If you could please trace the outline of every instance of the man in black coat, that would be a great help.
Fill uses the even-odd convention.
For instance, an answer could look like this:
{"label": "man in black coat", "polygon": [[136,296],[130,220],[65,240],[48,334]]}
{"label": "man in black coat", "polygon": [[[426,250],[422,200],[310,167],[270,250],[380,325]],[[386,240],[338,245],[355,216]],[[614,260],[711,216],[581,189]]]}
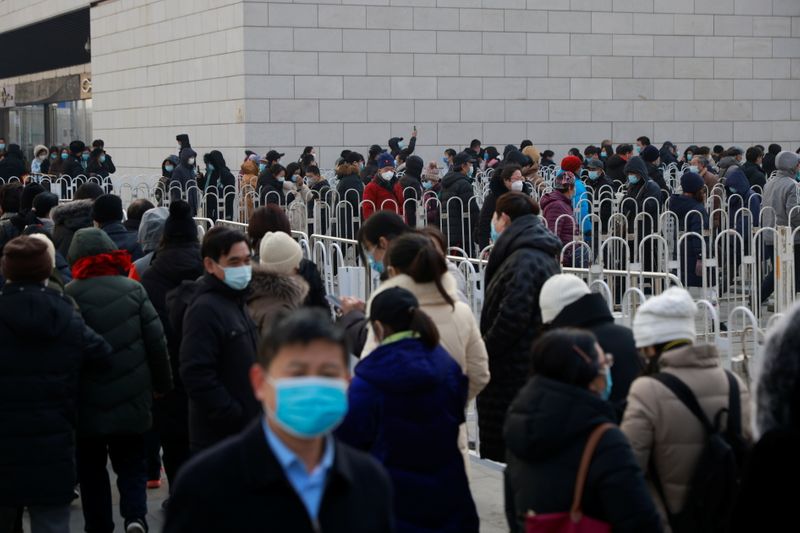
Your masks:
{"label": "man in black coat", "polygon": [[[234,210],[233,206],[235,198],[235,189],[236,181],[233,175],[230,171],[221,152],[217,150],[213,150],[204,157],[206,164],[206,180],[204,190],[212,194],[206,202],[206,217],[215,220],[222,218],[226,220],[233,220]],[[225,208],[224,217],[219,216],[218,210],[219,200],[223,200]]]}
{"label": "man in black coat", "polygon": [[86,148],[85,143],[79,140],[70,142],[69,149],[70,154],[64,163],[61,175],[66,175],[73,179],[77,178],[79,176],[85,176],[88,174],[81,163],[81,156]]}
{"label": "man in black coat", "polygon": [[[423,193],[421,178],[424,162],[419,156],[412,155],[405,161],[405,174],[398,180],[403,190],[404,202],[404,207],[406,223],[411,227],[416,227],[417,212],[418,204],[421,204]],[[424,207],[420,205],[419,209],[424,211]]]}
{"label": "man in black coat", "polygon": [[614,356],[614,362],[611,371],[613,385],[609,399],[621,420],[630,386],[643,370],[643,361],[637,351],[631,329],[615,323],[607,302],[600,293],[591,293],[585,282],[573,274],[557,274],[546,281],[540,293],[539,302],[542,313],[542,321],[554,328],[571,327],[585,329],[592,332],[605,352]]}
{"label": "man in black coat", "polygon": [[197,153],[188,145],[188,137],[184,140],[180,139],[182,136],[177,137],[181,140],[182,147],[179,153],[180,162],[173,171],[168,184],[168,191],[171,200],[178,200],[182,198],[189,203],[193,213],[197,213],[198,201],[198,192],[195,168]]}
{"label": "man in black coat", "polygon": [[480,212],[474,194],[473,186],[471,181],[474,171],[472,156],[466,152],[462,152],[454,157],[453,170],[443,178],[441,195],[442,213],[448,215],[446,235],[448,239],[448,247],[458,247],[463,249],[470,255],[470,244],[473,225],[477,225]]}
{"label": "man in black coat", "polygon": [[758,186],[760,187],[762,191],[766,184],[766,175],[764,170],[761,166],[764,158],[763,152],[758,147],[751,147],[747,149],[745,156],[747,162],[741,166],[751,187]]}
{"label": "man in black coat", "polygon": [[268,415],[256,419],[239,435],[227,440],[193,459],[181,471],[167,511],[164,533],[195,533],[228,531],[240,533],[271,531],[306,533],[317,531],[359,533],[390,532],[394,530],[391,489],[388,476],[374,459],[337,441],[331,433],[347,412],[347,385],[349,381],[348,352],[343,332],[332,325],[327,314],[319,310],[302,309],[276,322],[259,350],[257,362],[250,371],[252,387]]}
{"label": "man in black coat", "polygon": [[13,177],[15,177],[21,180],[26,171],[24,157],[19,145],[15,144],[10,144],[2,159],[0,161],[0,178],[6,181]]}
{"label": "man in black coat", "polygon": [[127,250],[131,255],[132,261],[136,261],[144,255],[141,246],[138,242],[136,233],[131,232],[123,225],[122,221],[123,215],[121,198],[115,195],[108,194],[98,197],[95,201],[92,208],[92,217],[94,224],[105,232],[114,242],[118,249]]}
{"label": "man in black coat", "polygon": [[245,301],[251,276],[250,251],[246,233],[215,226],[203,237],[202,252],[205,274],[197,283],[192,300],[183,316],[182,339],[180,347],[180,375],[189,398],[189,428],[191,450],[195,453],[241,431],[260,410],[248,381],[248,372],[255,359],[258,337],[257,329],[249,315]]}
{"label": "man in black coat", "polygon": [[364,190],[364,183],[359,174],[360,162],[363,162],[363,156],[352,151],[336,169],[338,178],[337,189],[338,202],[336,206],[337,210],[338,236],[344,238],[353,239],[358,231],[359,225],[354,219],[360,218],[361,206]]}
{"label": "man in black coat", "polygon": [[0,361],[0,493],[0,531],[11,531],[18,508],[28,506],[34,531],[60,531],[68,529],[71,501],[76,480],[75,443],[79,379],[83,369],[90,365],[100,369],[107,364],[112,349],[105,340],[87,326],[73,304],[61,292],[45,286],[52,271],[52,260],[44,241],[28,236],[21,236],[7,243],[2,261],[2,272],[7,281],[0,293],[0,335],[3,345]]}

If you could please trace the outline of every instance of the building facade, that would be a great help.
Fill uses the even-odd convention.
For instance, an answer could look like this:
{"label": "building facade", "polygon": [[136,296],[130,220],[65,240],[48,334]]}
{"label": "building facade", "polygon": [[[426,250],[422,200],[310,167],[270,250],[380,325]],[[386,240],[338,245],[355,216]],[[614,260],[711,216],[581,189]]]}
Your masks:
{"label": "building facade", "polygon": [[[777,142],[794,150],[800,145],[800,0],[330,0],[326,1],[190,0],[111,0],[91,2],[75,0],[1,0],[0,36],[49,18],[88,9],[90,18],[90,62],[0,79],[0,87],[19,94],[19,86],[74,74],[90,80],[91,98],[77,98],[76,114],[84,113],[85,139],[103,138],[121,173],[156,174],[164,157],[176,151],[175,134],[188,133],[198,153],[220,148],[232,169],[237,169],[246,148],[262,153],[271,147],[287,153],[284,163],[296,159],[305,145],[317,146],[322,166],[329,167],[344,147],[359,150],[418,129],[418,152],[427,160],[439,160],[443,148],[463,148],[474,137],[489,145],[517,144],[525,138],[560,155],[572,146],[582,147],[608,139],[619,144],[647,134],[657,145],[668,140],[684,147],[689,143],[740,145]],[[21,125],[10,127],[8,116],[24,115],[25,101],[0,111],[0,132],[16,140],[36,137]],[[26,42],[14,42],[6,52],[24,54]]]}

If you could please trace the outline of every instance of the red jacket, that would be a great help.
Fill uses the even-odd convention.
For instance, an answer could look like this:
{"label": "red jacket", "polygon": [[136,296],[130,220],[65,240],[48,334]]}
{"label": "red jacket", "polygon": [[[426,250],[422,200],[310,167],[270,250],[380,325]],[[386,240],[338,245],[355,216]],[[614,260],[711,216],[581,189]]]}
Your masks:
{"label": "red jacket", "polygon": [[367,219],[376,211],[385,210],[394,212],[401,216],[404,216],[404,195],[399,181],[395,181],[391,191],[384,185],[385,181],[380,176],[376,176],[364,189],[362,209],[363,220]]}

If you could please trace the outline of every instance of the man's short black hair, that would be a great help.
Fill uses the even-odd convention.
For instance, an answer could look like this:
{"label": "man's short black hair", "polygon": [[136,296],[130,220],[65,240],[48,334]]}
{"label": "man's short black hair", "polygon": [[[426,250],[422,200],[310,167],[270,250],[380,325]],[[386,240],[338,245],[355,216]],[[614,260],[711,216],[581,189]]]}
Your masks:
{"label": "man's short black hair", "polygon": [[723,146],[718,144],[713,147],[713,153],[717,154],[718,153],[723,153],[725,149],[724,148]]}
{"label": "man's short black hair", "polygon": [[646,136],[641,136],[637,138],[637,141],[643,146],[648,146],[651,144],[650,139]]}
{"label": "man's short black hair", "polygon": [[314,165],[309,165],[306,169],[306,174],[320,175],[320,170],[318,166]]}
{"label": "man's short black hair", "polygon": [[310,308],[303,308],[282,316],[273,322],[269,332],[264,336],[257,354],[257,363],[267,369],[283,347],[291,345],[299,345],[306,346],[315,341],[325,341],[338,346],[341,350],[344,366],[349,369],[349,352],[344,331],[332,323],[330,314],[320,309]]}
{"label": "man's short black hair", "polygon": [[755,163],[758,159],[764,155],[762,150],[756,146],[752,146],[747,149],[745,156],[747,162]]}
{"label": "man's short black hair", "polygon": [[201,252],[203,258],[210,257],[214,262],[219,261],[222,256],[229,254],[232,247],[239,242],[245,242],[249,246],[248,237],[244,232],[219,226],[210,229],[203,238]]}
{"label": "man's short black hair", "polygon": [[0,187],[0,207],[3,213],[17,213],[20,209],[23,187],[21,183],[17,182],[12,182]]}
{"label": "man's short black hair", "polygon": [[445,150],[445,154],[446,154],[451,157],[456,157],[454,156],[458,154],[457,153],[454,149],[450,148],[449,148]]}
{"label": "man's short black hair", "polygon": [[620,155],[624,155],[630,153],[632,153],[633,149],[632,145],[628,144],[621,144],[617,146],[616,150],[616,154]]}
{"label": "man's short black hair", "polygon": [[470,148],[473,148],[481,146],[481,141],[477,139],[473,139],[470,144]]}
{"label": "man's short black hair", "polygon": [[127,220],[136,220],[141,221],[142,218],[145,212],[155,207],[152,202],[144,198],[140,198],[135,200],[128,206],[127,213]]}
{"label": "man's short black hair", "polygon": [[101,139],[97,139],[92,142],[92,147],[95,148],[104,148],[104,141]]}

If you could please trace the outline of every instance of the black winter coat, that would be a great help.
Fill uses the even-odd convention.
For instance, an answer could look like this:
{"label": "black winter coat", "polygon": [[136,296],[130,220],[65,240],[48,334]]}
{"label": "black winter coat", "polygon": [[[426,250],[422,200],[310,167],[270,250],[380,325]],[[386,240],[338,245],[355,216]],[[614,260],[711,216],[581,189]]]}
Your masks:
{"label": "black winter coat", "polygon": [[76,200],[56,206],[51,212],[51,217],[54,223],[53,234],[53,239],[56,250],[64,257],[67,257],[74,232],[83,228],[93,227],[92,214],[93,200]]}
{"label": "black winter coat", "polygon": [[283,187],[283,183],[269,173],[269,170],[265,170],[258,178],[257,187],[261,201],[261,205],[273,204],[277,204],[282,206],[286,206],[286,196]]}
{"label": "black winter coat", "polygon": [[473,187],[467,176],[459,172],[452,172],[443,177],[441,196],[442,214],[448,214],[445,234],[448,239],[448,247],[459,247],[470,253],[471,235],[473,231],[473,225],[478,223],[480,211],[475,200]]}
{"label": "black winter coat", "polygon": [[0,159],[0,177],[6,181],[13,177],[19,178],[21,181],[24,174],[26,174],[25,162],[20,151],[9,151],[1,161]]}
{"label": "black winter coat", "polygon": [[657,167],[650,163],[646,164],[650,179],[658,185],[661,191],[660,195],[662,203],[668,198],[671,193],[671,190],[667,184],[663,176],[663,173],[660,167]]}
{"label": "black winter coat", "polygon": [[207,448],[242,430],[260,412],[260,405],[255,398],[249,379],[249,371],[254,362],[258,343],[258,333],[245,305],[246,291],[234,291],[211,274],[205,274],[197,283],[195,297],[184,314],[180,352],[180,375],[189,398],[190,439],[193,452]]}
{"label": "black winter coat", "polygon": [[185,199],[189,203],[193,213],[197,212],[198,203],[197,184],[195,172],[195,165],[189,165],[189,158],[194,158],[196,163],[197,153],[189,147],[185,147],[179,152],[180,162],[173,171],[168,183],[168,190],[171,201],[181,199],[181,194],[185,195]]}
{"label": "black winter coat", "polygon": [[184,433],[188,432],[188,398],[180,376],[180,367],[179,350],[182,330],[175,330],[169,318],[169,309],[167,305],[167,294],[185,281],[194,281],[203,274],[203,265],[199,243],[171,244],[157,251],[151,262],[150,267],[143,273],[141,281],[161,321],[167,341],[167,346],[170,356],[174,388],[166,396],[155,401],[155,426],[160,431],[170,431],[179,423]]}
{"label": "black winter coat", "polygon": [[419,204],[419,210],[424,211],[424,207],[422,206],[423,190],[420,178],[405,174],[398,180],[403,192],[404,205],[403,205],[406,223],[411,227],[415,228],[417,224],[417,208]]}
{"label": "black winter coat", "polygon": [[545,227],[542,221],[535,215],[526,215],[516,219],[501,234],[491,252],[484,279],[485,299],[481,317],[480,329],[488,352],[491,381],[477,397],[480,437],[480,452],[482,457],[502,462],[505,454],[502,429],[507,409],[519,389],[525,382],[529,367],[531,345],[540,333],[541,317],[539,294],[542,286],[548,278],[561,271],[557,256],[561,248],[561,241]]}
{"label": "black winter coat", "polygon": [[[539,514],[569,512],[572,503],[575,482],[582,453],[591,431],[600,424],[616,421],[611,407],[591,391],[535,375],[522,389],[509,410],[504,432],[508,448],[508,466],[505,472],[505,490],[506,516],[512,533],[524,531],[524,517],[529,510]],[[626,438],[619,428],[612,428],[602,436],[591,461],[582,500],[582,510],[586,516],[609,523],[615,533],[622,532],[640,533],[661,531],[661,519],[650,497],[641,471]]]}
{"label": "black winter coat", "polygon": [[[235,190],[236,180],[228,168],[221,152],[217,150],[214,150],[209,153],[209,161],[214,165],[214,171],[207,173],[205,188],[207,189],[214,187],[211,191],[215,192],[217,196],[217,201],[206,202],[206,217],[215,220],[223,218],[227,220],[233,220],[234,210]],[[223,199],[225,207],[225,214],[222,218],[218,212],[218,201]]]}
{"label": "black winter coat", "polygon": [[497,199],[501,196],[509,191],[501,179],[499,173],[495,172],[489,184],[489,191],[485,197],[479,215],[478,223],[476,229],[473,239],[479,246],[479,250],[483,250],[490,244],[491,226],[491,222],[494,215]]}
{"label": "black winter coat", "polygon": [[638,353],[631,329],[620,325],[616,324],[605,300],[600,294],[592,293],[583,297],[563,308],[552,322],[552,327],[575,327],[585,329],[593,333],[604,351],[613,355],[614,363],[611,369],[613,385],[609,400],[616,409],[618,420],[621,420],[631,382],[640,375],[643,368],[643,362]]}
{"label": "black winter coat", "polygon": [[[597,206],[599,210],[601,229],[601,233],[606,233],[609,228],[609,223],[613,210],[613,202],[618,186],[605,173],[596,180],[592,180],[587,177],[585,181],[587,189],[587,197],[590,201],[592,206]],[[596,225],[595,220],[592,225]]]}
{"label": "black winter coat", "polygon": [[[669,207],[678,217],[678,225],[681,232],[690,232],[702,235],[704,229],[709,229],[709,216],[704,204],[693,198],[675,194],[670,197]],[[701,238],[689,236],[676,247],[677,256],[682,262],[681,282],[686,286],[695,287],[702,287],[702,275],[696,275],[696,262],[702,258],[703,242]]]}
{"label": "black winter coat", "polygon": [[763,190],[766,184],[766,175],[763,169],[758,165],[748,161],[742,167],[743,170],[749,182],[751,187],[758,186]]}
{"label": "black winter coat", "polygon": [[[640,181],[634,185],[628,184],[627,190],[622,209],[628,221],[628,231],[634,233],[634,220],[639,213],[646,212],[650,217],[643,217],[638,223],[638,236],[640,240],[645,236],[654,232],[654,224],[658,224],[662,203],[662,192],[658,184],[649,178],[646,165],[640,157],[636,156],[631,158],[625,166],[624,171],[626,175],[634,172],[639,175]],[[646,271],[650,270],[650,253],[645,249],[644,267]],[[637,242],[630,245],[638,247],[639,243]],[[627,198],[634,198],[633,202]]]}
{"label": "black winter coat", "polygon": [[0,481],[0,502],[5,506],[42,505],[64,505],[71,501],[75,481],[75,431],[77,423],[79,377],[83,368],[108,366],[111,348],[105,340],[87,326],[71,302],[61,292],[35,284],[16,284],[8,283],[0,290],[0,338],[2,342],[2,355],[0,359]]}
{"label": "black winter coat", "polygon": [[140,259],[144,254],[138,240],[137,233],[130,231],[120,222],[112,222],[101,227],[116,245],[118,249],[127,250],[131,255],[132,262]]}
{"label": "black winter coat", "polygon": [[339,442],[335,442],[334,460],[327,479],[319,510],[317,524],[313,524],[302,501],[290,484],[267,441],[259,419],[241,433],[188,462],[180,472],[168,508],[164,533],[214,533],[225,531],[240,533],[261,533],[265,531],[307,533],[323,531],[327,533],[370,533],[394,531],[391,485],[387,475],[374,459]]}
{"label": "black winter coat", "polygon": [[354,239],[358,229],[358,225],[353,223],[353,218],[360,217],[362,201],[365,187],[363,182],[357,173],[358,165],[342,164],[337,169],[339,176],[337,187],[338,202],[336,206],[338,210],[336,214],[339,226],[338,231],[338,236],[343,238]]}
{"label": "black winter coat", "polygon": [[88,173],[81,163],[81,160],[70,154],[65,162],[64,160],[64,165],[61,174],[66,175],[73,179],[77,178],[79,176],[88,176]]}
{"label": "black winter coat", "polygon": [[327,295],[321,275],[317,266],[314,262],[307,259],[302,259],[300,263],[298,274],[308,283],[309,291],[303,305],[307,307],[319,307],[330,313],[330,305],[327,299]]}
{"label": "black winter coat", "polygon": [[[310,189],[312,193],[312,198],[307,205],[307,214],[310,221],[314,215],[314,209],[315,203],[320,202],[320,219],[317,225],[317,231],[322,234],[328,234],[329,221],[331,214],[330,207],[333,201],[330,184],[325,178],[311,185]],[[315,231],[314,226],[309,222],[308,235],[312,235]]]}

